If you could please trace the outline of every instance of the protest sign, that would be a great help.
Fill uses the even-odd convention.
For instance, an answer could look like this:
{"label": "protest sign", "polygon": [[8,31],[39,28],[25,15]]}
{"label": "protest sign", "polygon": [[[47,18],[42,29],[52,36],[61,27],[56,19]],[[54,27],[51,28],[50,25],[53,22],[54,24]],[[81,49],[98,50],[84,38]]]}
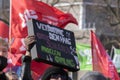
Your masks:
{"label": "protest sign", "polygon": [[37,40],[35,48],[34,47],[33,57],[35,59],[38,61],[40,61],[50,64],[57,66],[59,66],[67,69],[71,71],[75,71],[79,70],[79,65],[78,58],[76,52],[76,48],[74,36],[74,33],[70,31],[63,29],[57,27],[52,25],[41,22],[37,20],[31,19],[33,20],[28,21],[27,25],[29,26],[28,29],[28,35],[34,35],[36,36],[36,40]]}
{"label": "protest sign", "polygon": [[113,46],[114,51],[113,62],[117,70],[117,72],[119,72],[120,74],[120,61],[119,63],[120,59],[120,49],[118,49],[114,47]]}

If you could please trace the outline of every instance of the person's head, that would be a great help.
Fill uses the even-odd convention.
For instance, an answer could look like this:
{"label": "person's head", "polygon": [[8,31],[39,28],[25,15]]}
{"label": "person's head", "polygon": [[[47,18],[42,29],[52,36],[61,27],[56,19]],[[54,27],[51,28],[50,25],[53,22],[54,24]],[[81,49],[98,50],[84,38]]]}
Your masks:
{"label": "person's head", "polygon": [[6,72],[7,80],[18,80],[18,75],[13,71],[8,71],[10,72]]}
{"label": "person's head", "polygon": [[4,40],[0,38],[0,56],[6,57],[7,59],[8,51],[8,43]]}
{"label": "person's head", "polygon": [[68,80],[68,74],[64,69],[56,67],[51,67],[47,69],[43,75],[41,79],[42,80]]}
{"label": "person's head", "polygon": [[80,80],[107,80],[107,78],[102,74],[96,71],[92,71],[88,72],[81,77]]}

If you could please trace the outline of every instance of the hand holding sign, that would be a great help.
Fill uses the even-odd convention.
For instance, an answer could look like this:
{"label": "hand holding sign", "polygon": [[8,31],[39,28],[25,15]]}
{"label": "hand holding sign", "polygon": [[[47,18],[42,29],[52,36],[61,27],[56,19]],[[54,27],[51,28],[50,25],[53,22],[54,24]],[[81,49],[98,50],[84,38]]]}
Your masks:
{"label": "hand holding sign", "polygon": [[35,38],[35,36],[27,36],[24,41],[25,43],[26,51],[31,51],[32,47],[33,47],[36,41]]}

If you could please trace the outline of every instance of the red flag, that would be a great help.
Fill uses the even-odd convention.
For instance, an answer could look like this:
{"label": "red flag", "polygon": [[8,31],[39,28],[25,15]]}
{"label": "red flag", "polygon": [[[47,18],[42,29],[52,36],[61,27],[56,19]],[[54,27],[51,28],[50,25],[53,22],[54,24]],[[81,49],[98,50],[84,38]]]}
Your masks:
{"label": "red flag", "polygon": [[37,0],[11,0],[12,1],[11,10],[11,32],[10,36],[12,33],[12,36],[17,37],[26,37],[28,33],[27,34],[27,29],[26,22],[30,19],[36,19],[41,21],[44,22],[51,24],[55,26],[57,26],[61,28],[64,28],[66,24],[67,25],[69,23],[71,23],[78,24],[76,20],[71,14],[67,13],[65,13],[61,11],[54,7],[50,6],[49,5]]}
{"label": "red flag", "polygon": [[105,75],[107,77],[111,78],[111,80],[120,80],[119,76],[118,75],[117,71],[113,63],[112,62],[112,61],[109,56],[105,50],[103,46],[99,40],[96,36],[92,30],[91,32],[91,40],[92,54],[93,65],[93,69],[94,71],[98,71]]}
{"label": "red flag", "polygon": [[[9,0],[12,1],[11,10],[10,9],[11,13],[10,20],[11,20],[10,31],[10,37],[11,35],[13,39],[14,38],[13,42],[11,46],[11,52],[14,53],[23,53],[24,55],[24,46],[22,42],[22,39],[28,35],[27,30],[26,22],[30,19],[36,19],[49,24],[57,26],[63,28],[69,23],[71,23],[78,24],[76,20],[71,14],[67,13],[65,13],[61,11],[54,7],[48,5],[40,1],[39,2],[36,0]],[[31,67],[33,71],[39,75],[48,67],[47,64],[44,65],[40,63],[33,63],[32,61],[32,64],[36,64],[31,66],[33,67]],[[40,66],[40,68],[38,69],[38,66]],[[42,67],[44,68],[40,69]],[[37,68],[35,68],[36,66]]]}
{"label": "red flag", "polygon": [[7,24],[2,21],[0,21],[0,38],[2,38],[6,41],[8,42],[8,38],[9,34],[8,36],[9,32],[9,28]]}
{"label": "red flag", "polygon": [[23,43],[24,39],[25,38],[14,38],[16,39],[12,40],[12,43],[9,49],[10,54],[9,52],[8,57],[8,59],[12,61],[13,66],[20,65],[21,65],[21,58],[24,53],[25,55],[26,50],[24,44],[23,46],[24,42]]}
{"label": "red flag", "polygon": [[[23,54],[16,54],[8,53],[8,63],[12,65],[10,66],[15,66],[18,65],[16,66],[21,65],[21,58]],[[8,64],[8,66],[9,66],[9,65]]]}
{"label": "red flag", "polygon": [[[34,78],[36,80],[35,77],[36,77],[38,77],[36,78],[41,77],[41,75],[45,72],[47,68],[51,66],[51,65],[43,63],[44,62],[40,62],[32,61],[31,68],[31,69],[34,73],[33,79]],[[35,76],[35,75],[36,75],[37,76]]]}
{"label": "red flag", "polygon": [[25,54],[26,50],[24,44],[24,38],[15,38],[12,42],[11,47],[10,45],[11,53],[16,54]]}

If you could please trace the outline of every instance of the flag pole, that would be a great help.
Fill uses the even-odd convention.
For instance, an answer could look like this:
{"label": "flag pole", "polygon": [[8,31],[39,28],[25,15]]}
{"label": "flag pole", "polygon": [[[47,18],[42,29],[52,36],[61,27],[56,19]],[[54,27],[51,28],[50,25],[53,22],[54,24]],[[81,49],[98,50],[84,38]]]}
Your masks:
{"label": "flag pole", "polygon": [[[12,42],[12,25],[11,27],[12,23],[11,25],[12,20],[11,22],[12,18],[11,20],[12,16],[12,0],[10,0],[10,12],[9,23],[10,27],[9,25],[9,46],[11,46]],[[11,53],[11,49],[10,47],[10,51]]]}
{"label": "flag pole", "polygon": [[11,16],[12,8],[12,0],[10,0],[10,8],[9,21],[9,26],[10,24],[9,29],[9,47],[11,44],[11,18],[12,14]]}
{"label": "flag pole", "polygon": [[[11,37],[12,39],[11,34],[11,17],[12,13],[11,15],[12,9],[12,0],[10,0],[10,9],[9,13],[10,11],[9,18],[9,39],[8,37],[9,41],[8,39],[9,47],[9,51],[11,55],[11,46],[10,48],[11,44]],[[10,71],[12,71],[12,66],[10,66]]]}

